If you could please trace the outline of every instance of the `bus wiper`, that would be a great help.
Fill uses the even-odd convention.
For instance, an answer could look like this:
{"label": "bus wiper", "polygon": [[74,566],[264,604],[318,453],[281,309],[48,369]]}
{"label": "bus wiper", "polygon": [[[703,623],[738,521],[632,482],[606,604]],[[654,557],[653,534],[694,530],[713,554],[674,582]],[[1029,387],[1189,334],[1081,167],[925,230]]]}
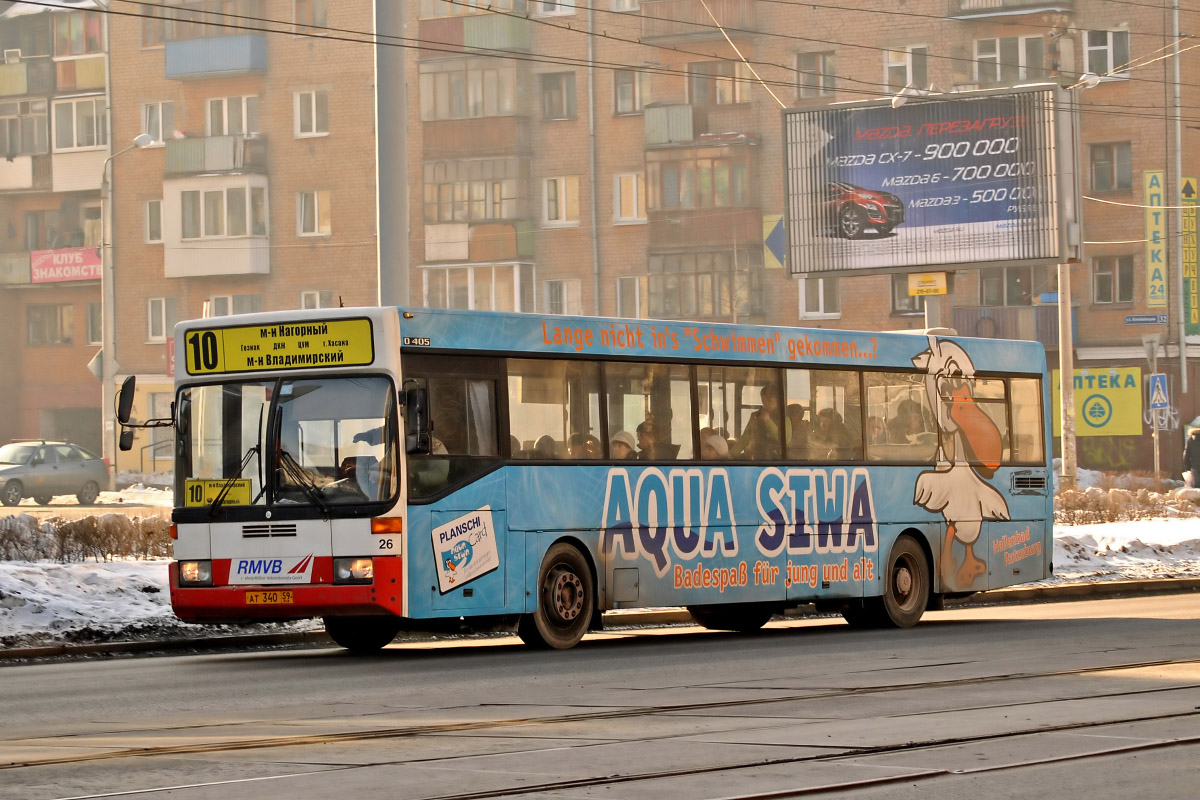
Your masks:
{"label": "bus wiper", "polygon": [[255,444],[250,447],[245,454],[238,468],[234,474],[228,478],[218,494],[209,506],[208,513],[210,517],[214,516],[224,502],[235,482],[240,479],[243,472],[252,457],[260,452],[259,444]]}
{"label": "bus wiper", "polygon": [[306,471],[290,454],[287,450],[279,450],[280,461],[284,472],[290,482],[298,486],[309,500],[320,509],[325,517],[329,516],[329,506],[325,501],[320,490],[308,475]]}

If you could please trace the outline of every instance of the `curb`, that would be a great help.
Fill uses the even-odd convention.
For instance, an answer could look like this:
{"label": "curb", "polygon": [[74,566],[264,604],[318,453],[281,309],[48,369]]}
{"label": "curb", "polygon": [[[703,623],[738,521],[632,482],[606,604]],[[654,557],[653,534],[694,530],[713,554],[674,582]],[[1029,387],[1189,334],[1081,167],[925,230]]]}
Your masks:
{"label": "curb", "polygon": [[[331,641],[323,630],[272,634],[258,634],[85,644],[61,644],[24,648],[0,649],[0,661],[190,650],[234,650],[253,647],[303,645],[332,645]],[[1167,594],[1200,591],[1200,578],[1111,581],[1001,589],[946,601],[947,608],[977,605],[995,605],[1061,601],[1091,598]],[[694,624],[690,614],[683,608],[611,611],[604,615],[605,629],[632,627],[686,625]],[[398,642],[438,640],[437,634],[401,634],[394,640]],[[813,611],[806,605],[784,612],[785,619],[814,617]]]}

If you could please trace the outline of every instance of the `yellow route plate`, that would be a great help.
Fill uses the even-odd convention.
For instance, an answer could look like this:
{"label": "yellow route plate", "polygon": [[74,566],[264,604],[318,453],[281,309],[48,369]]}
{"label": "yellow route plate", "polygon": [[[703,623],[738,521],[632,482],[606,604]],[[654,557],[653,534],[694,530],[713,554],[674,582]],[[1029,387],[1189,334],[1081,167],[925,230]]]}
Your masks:
{"label": "yellow route plate", "polygon": [[344,319],[192,329],[185,332],[183,344],[186,371],[190,375],[305,369],[314,369],[369,365],[374,361],[372,325],[368,318]]}
{"label": "yellow route plate", "polygon": [[[201,479],[186,479],[185,484],[185,507],[202,507],[210,505],[219,494],[228,481],[224,479],[209,480]],[[252,501],[251,494],[251,480],[246,478],[234,480],[221,505],[227,506],[250,505]]]}

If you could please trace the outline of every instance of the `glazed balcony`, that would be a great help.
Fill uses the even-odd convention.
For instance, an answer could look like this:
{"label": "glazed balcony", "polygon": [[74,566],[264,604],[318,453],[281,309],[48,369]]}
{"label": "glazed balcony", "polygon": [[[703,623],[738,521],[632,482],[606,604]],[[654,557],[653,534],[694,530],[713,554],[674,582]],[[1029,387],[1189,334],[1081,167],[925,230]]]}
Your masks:
{"label": "glazed balcony", "polygon": [[[1059,343],[1059,329],[1058,306],[1054,304],[1029,306],[991,307],[954,307],[953,312],[953,328],[962,336],[982,338],[1026,340],[1039,342],[1048,348],[1057,350]],[[1077,329],[1077,309],[1072,307],[1072,328]]]}
{"label": "glazed balcony", "polygon": [[755,0],[707,0],[707,7],[712,13],[711,17],[703,4],[698,0],[643,0],[641,5],[642,25],[642,41],[662,43],[724,39],[721,28],[725,28],[731,36],[743,31],[758,33]]}
{"label": "glazed balcony", "polygon": [[267,65],[265,34],[256,33],[238,34],[166,41],[165,47],[165,65],[166,77],[173,79],[206,78],[236,75],[266,71]]}
{"label": "glazed balcony", "polygon": [[530,122],[526,116],[502,116],[429,121],[422,124],[423,155],[427,159],[440,159],[463,158],[484,155],[494,156],[531,154]]}
{"label": "glazed balcony", "polygon": [[166,140],[165,144],[166,158],[166,172],[167,176],[246,171],[265,172],[267,165],[267,143],[264,135],[230,135]]}
{"label": "glazed balcony", "polygon": [[1008,16],[1024,13],[1032,14],[1053,12],[1066,13],[1074,9],[1074,0],[949,0],[949,18],[962,18],[996,16]]}
{"label": "glazed balcony", "polygon": [[14,97],[26,95],[49,95],[55,93],[55,66],[47,57],[34,60],[23,60],[17,63],[0,64],[0,97]]}

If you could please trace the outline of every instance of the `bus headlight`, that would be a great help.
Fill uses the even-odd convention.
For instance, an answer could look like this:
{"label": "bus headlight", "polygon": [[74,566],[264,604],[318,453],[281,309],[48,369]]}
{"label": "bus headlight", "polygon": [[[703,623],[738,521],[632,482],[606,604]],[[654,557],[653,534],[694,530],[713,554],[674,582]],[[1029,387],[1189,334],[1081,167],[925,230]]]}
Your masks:
{"label": "bus headlight", "polygon": [[212,586],[212,576],[211,561],[205,560],[203,561],[180,561],[179,566],[179,582],[181,586]]}
{"label": "bus headlight", "polygon": [[334,582],[342,584],[366,584],[373,582],[373,563],[371,558],[334,558]]}

